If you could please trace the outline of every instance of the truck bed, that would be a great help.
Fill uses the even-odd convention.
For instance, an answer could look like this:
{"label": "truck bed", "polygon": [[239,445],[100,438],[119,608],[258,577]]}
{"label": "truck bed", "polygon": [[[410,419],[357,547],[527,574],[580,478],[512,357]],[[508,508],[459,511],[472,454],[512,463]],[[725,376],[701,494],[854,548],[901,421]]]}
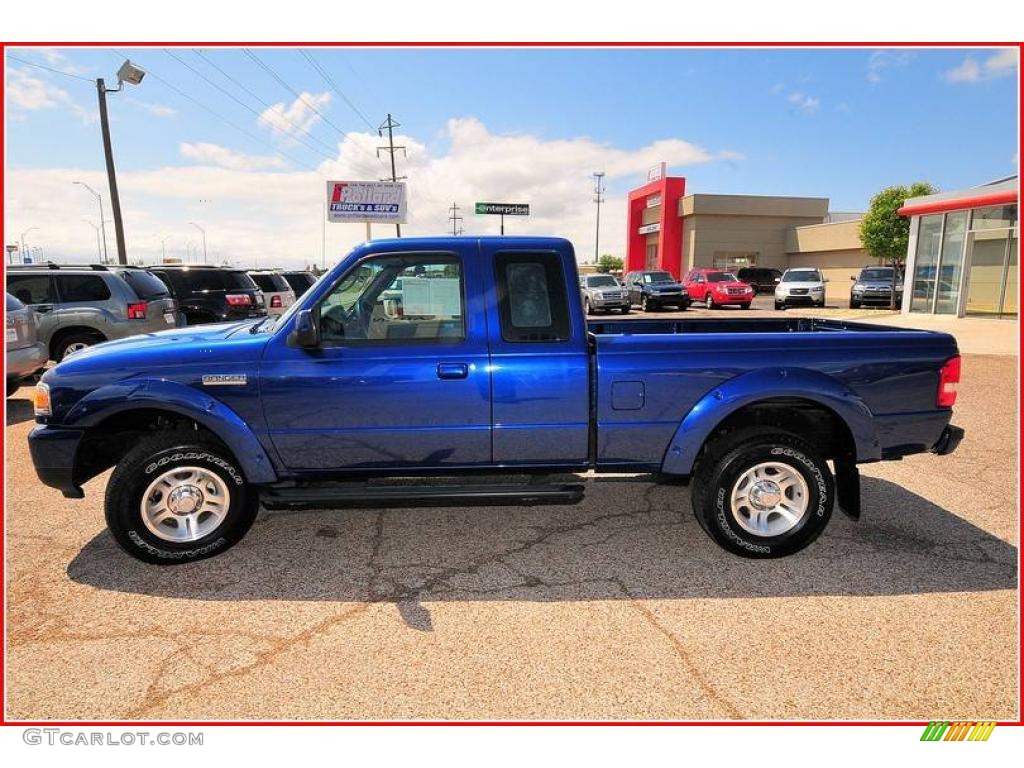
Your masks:
{"label": "truck bed", "polygon": [[724,333],[776,333],[819,332],[870,332],[888,334],[895,333],[932,333],[925,331],[864,323],[806,317],[769,317],[765,318],[749,317],[728,318],[724,317],[703,317],[697,318],[645,320],[588,320],[588,331],[594,335],[622,335]]}

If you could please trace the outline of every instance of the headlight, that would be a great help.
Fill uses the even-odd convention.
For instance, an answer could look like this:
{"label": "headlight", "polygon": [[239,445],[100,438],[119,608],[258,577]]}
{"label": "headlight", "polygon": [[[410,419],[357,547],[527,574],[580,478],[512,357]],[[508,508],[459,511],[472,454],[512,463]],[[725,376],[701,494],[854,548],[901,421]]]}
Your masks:
{"label": "headlight", "polygon": [[824,286],[813,286],[811,290],[814,292],[824,292]]}
{"label": "headlight", "polygon": [[862,292],[864,289],[864,285],[860,283],[856,283],[853,287],[853,291],[858,292]]}
{"label": "headlight", "polygon": [[36,385],[34,400],[34,412],[36,416],[48,416],[52,415],[50,392],[50,387],[46,384],[41,382]]}

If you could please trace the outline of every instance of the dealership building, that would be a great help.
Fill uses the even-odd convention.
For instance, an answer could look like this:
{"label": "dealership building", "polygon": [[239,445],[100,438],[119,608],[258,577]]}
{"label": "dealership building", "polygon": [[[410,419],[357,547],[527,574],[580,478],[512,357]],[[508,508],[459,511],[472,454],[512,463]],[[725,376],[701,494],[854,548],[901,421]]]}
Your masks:
{"label": "dealership building", "polygon": [[705,194],[686,194],[686,178],[665,176],[663,167],[652,169],[647,184],[629,193],[626,271],[663,269],[678,277],[693,268],[709,267],[733,270],[753,266],[784,270],[790,267],[819,267],[830,281],[827,287],[829,301],[838,302],[849,298],[850,277],[856,275],[861,267],[875,263],[864,251],[858,235],[859,214],[830,214],[828,198]]}
{"label": "dealership building", "polygon": [[904,293],[910,300],[904,302],[903,313],[914,313],[1016,317],[1018,312],[1018,176],[1013,176],[971,188],[908,199],[899,212],[910,217],[910,234],[906,264]]}

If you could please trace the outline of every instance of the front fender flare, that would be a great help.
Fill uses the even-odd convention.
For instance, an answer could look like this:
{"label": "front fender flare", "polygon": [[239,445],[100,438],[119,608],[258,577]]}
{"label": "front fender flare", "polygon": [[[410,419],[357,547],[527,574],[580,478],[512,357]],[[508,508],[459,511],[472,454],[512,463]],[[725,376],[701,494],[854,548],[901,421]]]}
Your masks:
{"label": "front fender flare", "polygon": [[200,391],[171,381],[150,379],[133,379],[100,387],[84,397],[70,409],[61,426],[87,429],[120,412],[145,408],[169,411],[191,418],[217,436],[232,452],[248,481],[256,484],[276,482],[278,478],[274,467],[262,445],[248,424],[223,403]]}
{"label": "front fender flare", "polygon": [[759,401],[780,398],[797,398],[817,403],[837,414],[849,428],[855,443],[858,462],[881,459],[881,450],[875,427],[873,415],[862,399],[840,381],[821,372],[799,368],[769,368],[746,373],[729,380],[704,395],[685,416],[669,444],[662,465],[662,471],[667,474],[687,475],[691,473],[701,448],[719,424],[738,409]]}

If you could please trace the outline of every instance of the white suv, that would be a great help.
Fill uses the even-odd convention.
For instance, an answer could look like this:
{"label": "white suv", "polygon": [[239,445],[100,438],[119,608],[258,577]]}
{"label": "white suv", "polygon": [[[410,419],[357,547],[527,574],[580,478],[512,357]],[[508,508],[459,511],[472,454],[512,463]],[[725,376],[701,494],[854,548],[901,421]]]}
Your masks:
{"label": "white suv", "polygon": [[296,297],[293,290],[283,275],[276,271],[251,271],[247,274],[253,279],[264,295],[266,303],[267,314],[271,316],[278,316],[283,314],[287,308],[294,304]]}
{"label": "white suv", "polygon": [[790,306],[802,305],[820,307],[825,307],[825,283],[828,282],[817,268],[794,268],[785,271],[775,289],[775,310],[783,310]]}

